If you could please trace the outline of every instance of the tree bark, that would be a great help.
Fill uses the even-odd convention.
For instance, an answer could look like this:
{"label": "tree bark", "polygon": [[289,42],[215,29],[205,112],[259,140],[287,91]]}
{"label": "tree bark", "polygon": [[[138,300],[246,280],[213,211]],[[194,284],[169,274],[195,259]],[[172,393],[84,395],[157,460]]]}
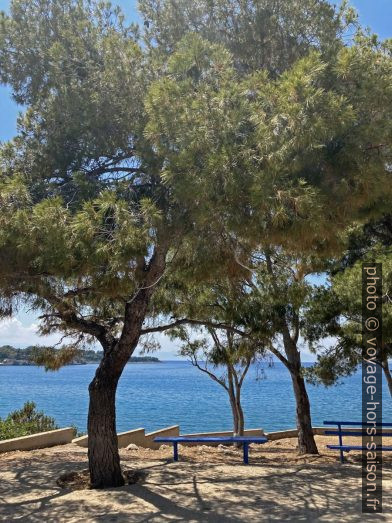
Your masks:
{"label": "tree bark", "polygon": [[244,434],[244,419],[243,410],[241,405],[239,401],[237,404],[238,418],[238,427],[237,432],[238,436],[243,436]]}
{"label": "tree bark", "polygon": [[[228,371],[228,390],[230,401],[233,417],[233,436],[244,436],[244,417],[243,410],[241,404],[241,387],[237,384],[238,380],[235,378],[234,373],[235,372],[230,365],[227,365]],[[236,446],[239,447],[242,445],[238,443]],[[236,384],[233,382],[236,381]]]}
{"label": "tree bark", "polygon": [[239,437],[244,435],[244,415],[241,403],[241,390],[238,386],[236,392],[236,405],[238,416],[238,427],[237,431]]}
{"label": "tree bark", "polygon": [[228,364],[227,366],[228,374],[228,391],[233,418],[233,434],[234,436],[238,435],[239,425],[239,419],[236,399],[235,390],[233,382],[233,378],[231,368]]}
{"label": "tree bark", "polygon": [[382,363],[382,367],[386,381],[388,386],[389,392],[392,398],[392,376],[389,368],[388,357],[384,355]]}
{"label": "tree bark", "polygon": [[93,488],[117,487],[124,484],[124,479],[121,471],[116,428],[116,420],[115,399],[118,382],[125,366],[138,344],[141,335],[143,322],[146,316],[150,299],[157,283],[162,275],[165,268],[166,249],[156,249],[149,264],[144,270],[145,274],[144,285],[130,301],[125,306],[123,330],[119,339],[105,343],[104,338],[99,339],[104,349],[104,355],[93,379],[89,386],[88,441],[88,451],[89,467],[91,484]]}
{"label": "tree bark", "polygon": [[318,450],[314,438],[311,419],[310,404],[304,380],[300,372],[294,370],[290,372],[291,376],[296,404],[296,414],[298,434],[298,449],[300,454],[318,454]]}
{"label": "tree bark", "polygon": [[134,340],[127,345],[118,342],[113,348],[106,350],[94,377],[89,386],[88,438],[88,453],[90,477],[92,488],[116,487],[124,485],[124,479],[121,471],[116,428],[116,416],[115,399],[118,382],[125,366],[136,347],[140,337],[140,326],[134,325]]}
{"label": "tree bark", "polygon": [[118,379],[107,367],[107,365],[103,365],[97,372],[89,387],[89,394],[90,398],[88,418],[88,455],[91,486],[95,488],[116,487],[124,485],[124,479],[121,470],[116,429],[115,410],[115,398]]}
{"label": "tree bark", "polygon": [[298,435],[298,449],[300,454],[318,454],[317,446],[314,438],[311,417],[310,404],[304,380],[301,373],[301,362],[300,353],[295,342],[288,333],[288,328],[284,333],[284,343],[287,360],[286,365],[289,371],[292,380],[294,395],[296,403],[296,416]]}
{"label": "tree bark", "polygon": [[235,399],[230,397],[230,401],[233,418],[233,434],[234,436],[238,435],[239,425],[238,413],[237,411]]}

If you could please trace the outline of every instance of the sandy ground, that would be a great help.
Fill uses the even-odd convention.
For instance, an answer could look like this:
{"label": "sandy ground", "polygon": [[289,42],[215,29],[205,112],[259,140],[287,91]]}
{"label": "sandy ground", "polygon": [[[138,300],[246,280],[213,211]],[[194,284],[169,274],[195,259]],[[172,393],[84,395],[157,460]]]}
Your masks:
{"label": "sandy ground", "polygon": [[329,522],[392,521],[392,453],[386,454],[383,474],[384,500],[384,514],[367,516],[361,514],[361,471],[359,465],[359,453],[348,454],[348,463],[342,466],[338,463],[337,453],[325,450],[325,444],[336,440],[317,435],[317,442],[321,453],[319,457],[309,456],[299,457],[295,452],[296,439],[286,439],[250,448],[250,466],[242,465],[242,451],[233,448],[193,447],[180,447],[180,463],[172,463],[172,448],[163,448],[158,451],[142,449],[132,451],[120,450],[124,469],[138,469],[147,472],[145,482],[116,489],[71,491],[57,486],[56,481],[64,472],[86,469],[87,464],[86,450],[74,445],[68,445],[27,452],[14,452],[0,455],[0,521],[51,522],[168,522],[173,521],[226,523],[268,521]]}

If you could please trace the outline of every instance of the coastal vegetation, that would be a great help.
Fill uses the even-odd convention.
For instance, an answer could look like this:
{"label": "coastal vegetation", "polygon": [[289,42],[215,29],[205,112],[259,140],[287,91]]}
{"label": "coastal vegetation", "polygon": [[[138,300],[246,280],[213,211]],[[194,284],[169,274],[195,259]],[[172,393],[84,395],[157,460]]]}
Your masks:
{"label": "coastal vegetation", "polygon": [[[53,370],[74,360],[76,351],[94,342],[102,347],[101,359],[89,388],[88,453],[91,484],[94,488],[123,486],[116,432],[115,403],[117,384],[136,347],[153,348],[152,333],[167,332],[177,337],[194,325],[222,333],[215,338],[240,359],[244,372],[257,351],[268,351],[285,364],[291,375],[296,402],[300,453],[317,453],[300,355],[300,335],[306,333],[306,314],[314,295],[308,278],[329,270],[331,262],[344,256],[349,228],[380,218],[390,207],[391,189],[388,159],[392,130],[391,45],[362,30],[352,9],[345,3],[338,9],[325,0],[292,0],[285,2],[221,0],[176,1],[140,0],[143,27],[127,26],[120,9],[93,0],[12,0],[9,14],[0,18],[0,81],[10,87],[14,98],[23,108],[15,138],[0,148],[0,315],[9,317],[24,302],[40,315],[42,334],[61,333],[65,342],[59,351],[49,350],[37,362]],[[208,304],[206,289],[216,288],[217,300]],[[236,350],[244,345],[252,349],[245,359]]]}
{"label": "coastal vegetation", "polygon": [[42,412],[36,411],[36,406],[34,402],[26,402],[20,410],[15,410],[2,420],[0,417],[0,440],[10,439],[34,434],[42,432],[54,430],[59,428],[52,417],[47,416]]}
{"label": "coastal vegetation", "polygon": [[[59,351],[51,347],[31,346],[24,349],[18,349],[8,345],[4,346],[0,346],[0,365],[35,365],[38,359],[42,358],[47,363],[51,355],[55,360],[58,356]],[[92,350],[79,348],[75,351],[72,359],[68,358],[67,360],[69,364],[76,364],[99,363],[103,357],[101,351]],[[129,359],[129,363],[156,363],[160,362],[159,358],[152,356],[131,356]]]}

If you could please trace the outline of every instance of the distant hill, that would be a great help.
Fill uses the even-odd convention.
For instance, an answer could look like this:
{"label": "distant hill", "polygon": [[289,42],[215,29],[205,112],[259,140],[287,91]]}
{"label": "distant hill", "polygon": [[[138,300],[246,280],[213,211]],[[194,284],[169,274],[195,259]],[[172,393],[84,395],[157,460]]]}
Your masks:
{"label": "distant hill", "polygon": [[[8,345],[0,346],[0,365],[35,365],[31,360],[32,352],[38,348],[34,346],[30,346],[24,349],[18,349]],[[102,353],[101,351],[87,350],[80,350],[77,357],[75,359],[73,364],[99,363],[101,359]],[[153,363],[160,363],[159,358],[148,356],[139,356],[135,357],[133,356],[129,359],[129,363],[142,363],[146,362]]]}

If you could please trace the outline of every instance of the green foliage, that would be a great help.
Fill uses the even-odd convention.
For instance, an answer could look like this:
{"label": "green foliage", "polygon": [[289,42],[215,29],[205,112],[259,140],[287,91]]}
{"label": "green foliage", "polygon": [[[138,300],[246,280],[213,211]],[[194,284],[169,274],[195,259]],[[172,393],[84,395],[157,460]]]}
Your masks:
{"label": "green foliage", "polygon": [[26,402],[21,409],[11,412],[6,418],[2,419],[0,417],[0,440],[10,439],[18,437],[25,436],[47,431],[58,429],[54,419],[45,415],[43,412],[37,412],[35,402]]}
{"label": "green foliage", "polygon": [[[120,11],[106,3],[87,0],[12,0],[9,15],[2,15],[0,26],[0,80],[11,87],[14,98],[25,106],[15,138],[0,148],[0,279],[2,314],[9,313],[23,300],[42,315],[41,333],[63,332],[72,338],[72,347],[93,341],[116,343],[124,326],[124,311],[141,291],[161,286],[170,271],[179,287],[202,280],[210,282],[224,270],[232,281],[245,275],[235,257],[246,260],[266,247],[289,256],[322,257],[341,250],[346,226],[382,212],[391,199],[387,161],[391,141],[392,73],[389,42],[382,43],[358,30],[349,47],[343,38],[356,16],[344,5],[340,11],[324,0],[278,2],[201,0],[194,3],[141,1],[139,5],[147,23],[143,31],[126,27]],[[286,268],[279,278],[279,295],[264,293],[261,301],[243,285],[240,309],[249,322],[248,305],[259,320],[259,334],[269,336],[276,318],[299,307],[308,292],[303,277],[294,282]],[[169,300],[161,297],[136,313],[144,318],[170,312]],[[164,253],[161,272],[146,285],[151,260],[158,251]],[[263,268],[260,281],[272,290]],[[283,304],[287,291],[290,307]]]}
{"label": "green foliage", "polygon": [[[362,360],[362,265],[365,261],[382,263],[383,279],[382,301],[383,331],[383,352],[386,362],[392,355],[392,311],[390,298],[392,286],[392,260],[390,250],[392,236],[388,227],[390,218],[386,216],[377,222],[371,222],[362,227],[356,227],[351,230],[347,250],[342,258],[330,265],[331,278],[330,285],[320,288],[313,296],[306,314],[305,334],[318,356],[316,365],[307,370],[308,380],[329,385],[336,383],[343,377],[355,372]],[[329,347],[323,348],[321,342],[328,338],[332,340]]]}
{"label": "green foliage", "polygon": [[181,39],[188,33],[197,33],[205,40],[222,45],[234,56],[236,70],[246,73],[261,69],[267,70],[271,75],[279,75],[296,61],[306,55],[310,49],[318,49],[327,54],[342,45],[341,37],[348,28],[356,23],[355,14],[343,4],[341,10],[335,10],[331,4],[324,0],[289,0],[274,2],[267,0],[196,0],[191,3],[186,0],[165,1],[155,0],[139,0],[138,6],[146,24],[144,39],[148,47],[156,53],[171,54]]}
{"label": "green foliage", "polygon": [[[195,194],[200,195],[195,211],[200,222],[207,214],[212,202],[217,213],[217,231],[225,227],[249,240],[251,230],[256,243],[262,236],[264,241],[283,244],[291,250],[330,252],[342,247],[340,232],[355,219],[359,220],[377,208],[380,214],[390,197],[387,162],[391,132],[390,118],[392,69],[388,44],[374,44],[372,40],[361,36],[351,48],[341,47],[327,62],[320,52],[311,52],[275,79],[260,71],[247,75],[234,71],[234,56],[195,35],[188,35],[178,43],[177,51],[168,59],[168,76],[154,83],[148,93],[146,106],[150,119],[146,129],[147,135],[167,161],[164,172],[165,180],[175,185],[182,200],[192,203]],[[371,84],[376,84],[377,98],[364,96],[364,92],[371,93]],[[376,151],[368,144],[387,144]]]}
{"label": "green foliage", "polygon": [[70,347],[65,346],[57,349],[51,347],[43,348],[38,348],[32,353],[31,359],[36,365],[40,366],[44,366],[46,371],[55,371],[66,365],[67,365],[75,361],[75,360],[80,353],[75,347],[69,346]]}

